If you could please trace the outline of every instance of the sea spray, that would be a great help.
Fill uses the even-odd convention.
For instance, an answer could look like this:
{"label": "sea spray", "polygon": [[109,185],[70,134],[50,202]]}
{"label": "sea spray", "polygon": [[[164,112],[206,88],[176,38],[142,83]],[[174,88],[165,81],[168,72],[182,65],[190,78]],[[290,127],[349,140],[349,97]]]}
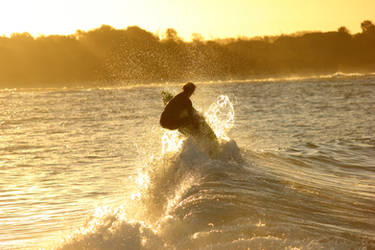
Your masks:
{"label": "sea spray", "polygon": [[214,131],[216,135],[219,139],[228,141],[229,139],[227,133],[233,128],[235,120],[234,115],[234,108],[228,96],[224,95],[220,95],[215,102],[211,104],[209,108],[205,114],[206,119],[210,126]]}
{"label": "sea spray", "polygon": [[[83,227],[66,237],[62,249],[112,249],[117,248],[148,249],[151,245],[154,250],[164,247],[178,239],[185,234],[191,231],[176,214],[179,208],[183,208],[184,196],[200,184],[202,169],[215,165],[215,160],[211,159],[202,149],[196,145],[193,139],[181,137],[176,131],[166,131],[161,138],[162,149],[160,157],[153,157],[140,171],[135,180],[137,189],[127,198],[127,202],[120,208],[99,207]],[[234,113],[232,104],[226,96],[220,96],[210,107],[205,116],[221,140],[228,140],[226,134],[233,125],[234,119]],[[222,159],[240,159],[239,149],[234,141],[226,142],[220,145]]]}

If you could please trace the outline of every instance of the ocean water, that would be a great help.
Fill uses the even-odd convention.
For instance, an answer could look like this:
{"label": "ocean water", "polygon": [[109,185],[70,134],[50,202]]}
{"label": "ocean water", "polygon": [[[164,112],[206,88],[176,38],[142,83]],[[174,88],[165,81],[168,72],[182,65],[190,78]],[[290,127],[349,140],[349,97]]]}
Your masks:
{"label": "ocean water", "polygon": [[0,90],[0,249],[265,249],[375,249],[375,75],[336,74],[331,76],[303,78],[197,83],[198,88],[192,98],[194,107],[210,116],[212,125],[221,136],[221,150],[217,158],[210,158],[202,147],[197,146],[193,138],[177,138],[159,127],[158,120],[163,107],[159,92],[166,90],[177,93],[182,84],[134,86],[99,89],[14,89]]}

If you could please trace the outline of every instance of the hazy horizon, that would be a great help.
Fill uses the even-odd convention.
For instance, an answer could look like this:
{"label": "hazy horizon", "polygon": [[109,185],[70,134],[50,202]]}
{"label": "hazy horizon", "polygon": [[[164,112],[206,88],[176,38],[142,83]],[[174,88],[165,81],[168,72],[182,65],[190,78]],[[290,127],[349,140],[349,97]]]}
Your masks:
{"label": "hazy horizon", "polygon": [[199,36],[192,42],[183,41],[176,30],[168,29],[162,36],[152,33],[137,26],[130,26],[125,29],[116,29],[107,25],[88,31],[78,31],[73,35],[67,36],[59,35],[34,38],[28,33],[15,34],[9,38],[0,37],[0,70],[0,87],[42,86],[49,87],[65,84],[90,86],[95,84],[106,85],[121,82],[136,83],[227,80],[266,77],[283,77],[293,75],[321,75],[339,72],[374,72],[375,46],[375,26],[371,20],[366,20],[360,23],[362,33],[351,34],[347,28],[342,26],[334,32],[308,32],[295,35],[288,35],[269,37],[262,37],[258,39],[236,39],[205,41]]}
{"label": "hazy horizon", "polygon": [[117,82],[142,82],[197,81],[239,79],[295,75],[313,75],[340,72],[373,72],[375,60],[375,26],[373,22],[375,18],[375,2],[368,0],[347,1],[329,0],[322,2],[310,1],[286,0],[282,2],[275,0],[255,0],[251,1],[235,0],[230,2],[209,0],[205,1],[195,0],[174,2],[170,0],[141,0],[136,2],[130,1],[111,0],[105,1],[85,0],[73,1],[16,0],[3,2],[0,20],[0,87],[29,86],[42,85],[47,87],[69,83],[80,85],[105,84]]}

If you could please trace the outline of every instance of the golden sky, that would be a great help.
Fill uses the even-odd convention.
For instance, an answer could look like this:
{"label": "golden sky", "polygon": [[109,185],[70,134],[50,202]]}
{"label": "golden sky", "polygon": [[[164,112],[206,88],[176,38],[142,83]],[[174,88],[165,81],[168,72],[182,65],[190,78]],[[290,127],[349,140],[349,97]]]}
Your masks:
{"label": "golden sky", "polygon": [[33,35],[50,34],[73,34],[77,29],[88,30],[107,24],[117,28],[125,28],[131,25],[136,25],[153,33],[162,32],[169,27],[177,30],[179,35],[185,39],[190,41],[192,33],[199,33],[206,39],[244,36],[275,35],[292,33],[298,31],[323,31],[336,30],[341,26],[345,26],[353,33],[360,32],[360,24],[363,20],[370,19],[375,23],[375,0],[188,0],[80,0],[0,0],[0,34],[9,35],[15,32],[28,32]]}

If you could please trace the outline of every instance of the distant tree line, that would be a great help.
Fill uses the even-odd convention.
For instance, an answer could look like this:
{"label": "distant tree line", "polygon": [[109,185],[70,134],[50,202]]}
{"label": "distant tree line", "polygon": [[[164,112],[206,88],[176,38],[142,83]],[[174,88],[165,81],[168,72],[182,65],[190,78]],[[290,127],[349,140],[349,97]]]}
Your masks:
{"label": "distant tree line", "polygon": [[0,37],[0,87],[24,87],[31,86],[48,87],[82,85],[108,85],[118,83],[144,83],[153,82],[240,79],[257,77],[328,73],[340,71],[344,72],[375,71],[375,26],[371,21],[367,20],[361,23],[362,33],[351,34],[346,27],[340,27],[337,31],[327,32],[302,32],[294,34],[269,37],[226,39],[206,41],[196,34],[191,42],[184,42],[173,29],[168,29],[163,38],[135,26],[124,29],[115,29],[106,25],[88,32],[78,31],[74,35],[63,36],[59,35],[34,37],[27,33],[17,33],[9,37]]}

